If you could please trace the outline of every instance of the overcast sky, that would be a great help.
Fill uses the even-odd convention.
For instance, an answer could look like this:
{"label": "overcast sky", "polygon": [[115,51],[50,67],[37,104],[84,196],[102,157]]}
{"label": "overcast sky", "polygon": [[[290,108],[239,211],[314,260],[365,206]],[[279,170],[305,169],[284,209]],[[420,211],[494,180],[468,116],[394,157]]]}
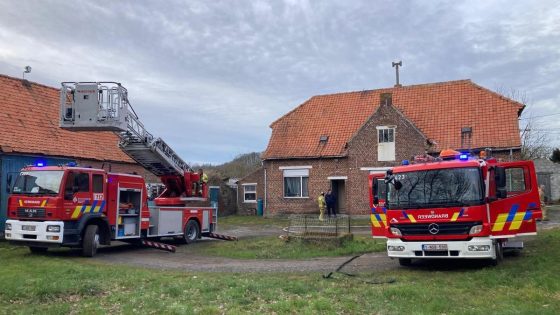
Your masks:
{"label": "overcast sky", "polygon": [[405,85],[463,79],[469,79],[490,89],[515,90],[527,94],[529,109],[542,128],[548,128],[557,146],[560,135],[560,116],[540,117],[560,112],[560,4],[557,0],[543,1],[293,1],[89,1],[1,0],[0,5],[0,73],[20,78],[25,65],[33,67],[29,80],[56,87],[63,81],[118,81],[128,88],[131,103],[149,131],[165,140],[188,162],[223,163],[242,153],[265,150],[270,133],[269,124],[313,95],[389,87],[394,84],[395,76],[391,61],[402,59],[401,83]]}

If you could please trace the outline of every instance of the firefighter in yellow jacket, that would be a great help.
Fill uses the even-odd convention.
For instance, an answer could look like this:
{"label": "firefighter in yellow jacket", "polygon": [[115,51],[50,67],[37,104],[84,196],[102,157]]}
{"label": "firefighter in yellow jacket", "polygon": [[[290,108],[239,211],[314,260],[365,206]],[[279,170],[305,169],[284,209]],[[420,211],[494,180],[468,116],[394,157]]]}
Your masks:
{"label": "firefighter in yellow jacket", "polygon": [[319,218],[320,222],[321,221],[325,220],[323,218],[326,206],[326,200],[325,202],[324,192],[321,192],[317,199],[318,204],[320,213]]}

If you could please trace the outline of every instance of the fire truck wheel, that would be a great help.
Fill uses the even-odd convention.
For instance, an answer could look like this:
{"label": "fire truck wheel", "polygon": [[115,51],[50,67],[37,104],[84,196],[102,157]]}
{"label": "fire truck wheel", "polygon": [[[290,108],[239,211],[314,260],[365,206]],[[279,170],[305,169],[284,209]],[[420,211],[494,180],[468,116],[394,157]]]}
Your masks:
{"label": "fire truck wheel", "polygon": [[185,228],[184,239],[187,244],[193,243],[198,239],[200,234],[200,230],[199,226],[197,222],[193,220],[189,220],[191,221],[188,221]]}
{"label": "fire truck wheel", "polygon": [[492,260],[492,265],[495,266],[499,265],[503,260],[503,249],[502,244],[499,240],[494,243],[494,247],[495,253],[496,258]]}
{"label": "fire truck wheel", "polygon": [[98,226],[96,225],[88,225],[84,234],[83,243],[82,255],[86,257],[92,257],[96,254],[99,244],[99,239]]}
{"label": "fire truck wheel", "polygon": [[408,258],[399,258],[399,264],[402,266],[410,266],[412,263],[412,259]]}
{"label": "fire truck wheel", "polygon": [[36,254],[43,253],[47,252],[48,248],[44,247],[38,247],[30,246],[29,248],[31,253]]}

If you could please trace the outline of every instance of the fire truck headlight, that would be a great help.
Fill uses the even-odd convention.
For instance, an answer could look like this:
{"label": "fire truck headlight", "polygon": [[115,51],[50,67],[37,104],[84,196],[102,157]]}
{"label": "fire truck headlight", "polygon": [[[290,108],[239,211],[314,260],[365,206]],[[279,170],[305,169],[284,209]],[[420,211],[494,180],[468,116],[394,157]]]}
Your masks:
{"label": "fire truck headlight", "polygon": [[468,251],[489,251],[490,249],[490,245],[469,245],[468,247]]}
{"label": "fire truck headlight", "polygon": [[474,226],[470,229],[469,234],[477,234],[481,232],[482,232],[483,226],[481,225],[476,225]]}
{"label": "fire truck headlight", "polygon": [[403,246],[397,246],[389,245],[388,247],[388,251],[404,251],[405,249],[405,247]]}
{"label": "fire truck headlight", "polygon": [[56,225],[48,225],[47,228],[47,232],[60,232],[60,226]]}
{"label": "fire truck headlight", "polygon": [[5,230],[12,230],[12,228],[11,223],[6,223],[5,226]]}
{"label": "fire truck headlight", "polygon": [[402,236],[402,235],[401,231],[397,228],[391,227],[390,230],[393,235],[398,236]]}

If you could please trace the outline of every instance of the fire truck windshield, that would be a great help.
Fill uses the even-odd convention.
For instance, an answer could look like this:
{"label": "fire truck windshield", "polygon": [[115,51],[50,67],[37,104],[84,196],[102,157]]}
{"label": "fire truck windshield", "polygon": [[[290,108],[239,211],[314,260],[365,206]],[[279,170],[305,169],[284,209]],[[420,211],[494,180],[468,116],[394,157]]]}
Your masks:
{"label": "fire truck windshield", "polygon": [[12,191],[13,194],[31,194],[35,195],[52,194],[58,194],[61,185],[61,181],[64,173],[63,171],[21,171],[14,184]]}
{"label": "fire truck windshield", "polygon": [[388,184],[387,205],[388,209],[412,209],[442,207],[464,206],[481,204],[483,200],[481,173],[478,168],[456,168],[452,169],[441,169],[399,173],[394,175],[396,180],[403,185],[398,191],[393,184]]}

